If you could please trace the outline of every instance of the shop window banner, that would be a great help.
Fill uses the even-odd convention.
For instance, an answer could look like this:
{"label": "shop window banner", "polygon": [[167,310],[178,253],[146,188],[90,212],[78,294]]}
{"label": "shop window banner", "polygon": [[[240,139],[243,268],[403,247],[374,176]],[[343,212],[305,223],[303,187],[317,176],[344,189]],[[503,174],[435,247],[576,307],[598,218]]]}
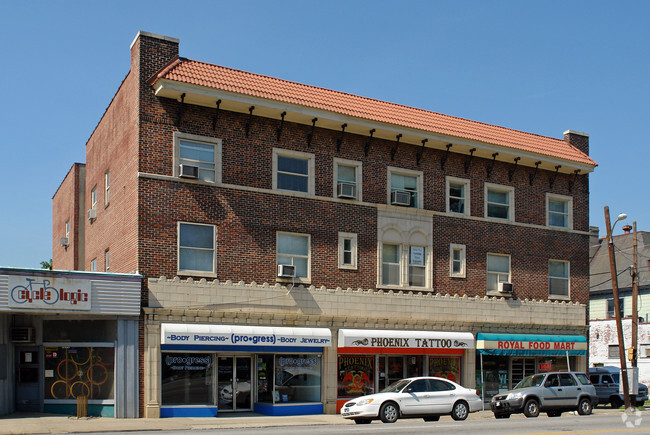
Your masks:
{"label": "shop window banner", "polygon": [[356,397],[374,393],[374,366],[375,356],[347,355],[340,355],[338,358],[338,397]]}
{"label": "shop window banner", "polygon": [[460,383],[460,358],[436,357],[430,357],[429,362],[429,374],[432,376],[445,378],[457,383]]}

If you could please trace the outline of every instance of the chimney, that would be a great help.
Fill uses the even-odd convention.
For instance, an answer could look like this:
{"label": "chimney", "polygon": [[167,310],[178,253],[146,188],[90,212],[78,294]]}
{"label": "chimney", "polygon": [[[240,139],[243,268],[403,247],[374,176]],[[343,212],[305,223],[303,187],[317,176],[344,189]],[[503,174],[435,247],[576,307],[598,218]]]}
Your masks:
{"label": "chimney", "polygon": [[565,142],[583,152],[584,154],[589,155],[589,136],[588,134],[571,130],[564,131],[564,138]]}
{"label": "chimney", "polygon": [[179,39],[169,37],[142,31],[139,31],[132,43],[130,47],[131,51],[131,72],[139,71],[139,77],[140,83],[146,83],[150,78],[173,60],[179,57]]}
{"label": "chimney", "polygon": [[630,225],[626,225],[622,227],[622,231],[623,230],[625,234],[630,234],[632,229],[632,226]]}

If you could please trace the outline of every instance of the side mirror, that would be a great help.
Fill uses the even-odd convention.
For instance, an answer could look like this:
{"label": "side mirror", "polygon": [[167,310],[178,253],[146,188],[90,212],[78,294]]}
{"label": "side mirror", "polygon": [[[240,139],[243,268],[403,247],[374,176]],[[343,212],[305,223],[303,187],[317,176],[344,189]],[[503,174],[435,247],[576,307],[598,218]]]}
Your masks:
{"label": "side mirror", "polygon": [[413,388],[411,387],[409,387],[405,389],[404,392],[407,393],[411,393],[413,392]]}
{"label": "side mirror", "polygon": [[544,385],[546,387],[551,387],[552,385],[551,381],[546,381]]}

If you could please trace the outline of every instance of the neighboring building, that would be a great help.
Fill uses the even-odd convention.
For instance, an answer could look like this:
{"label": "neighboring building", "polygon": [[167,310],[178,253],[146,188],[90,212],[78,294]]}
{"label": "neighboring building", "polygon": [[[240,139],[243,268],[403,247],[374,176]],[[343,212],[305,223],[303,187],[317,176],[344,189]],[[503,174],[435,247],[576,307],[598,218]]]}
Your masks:
{"label": "neighboring building", "polygon": [[9,268],[1,267],[0,272],[0,398],[0,416],[16,411],[77,414],[77,396],[87,396],[88,415],[124,417],[138,417],[138,333],[142,276],[133,275]]}
{"label": "neighboring building", "polygon": [[589,136],[569,130],[556,139],[227,68],[179,57],[177,39],[140,32],[131,45],[131,69],[86,145],[85,174],[72,171],[62,185],[85,185],[79,198],[61,188],[54,197],[54,266],[79,254],[61,246],[63,223],[78,216],[68,205],[78,203],[84,211],[83,233],[70,240],[84,240],[82,269],[139,272],[147,279],[142,298],[144,314],[141,342],[142,416],[214,415],[225,411],[254,411],[272,414],[334,413],[347,398],[376,390],[401,377],[437,373],[473,387],[484,364],[487,396],[512,385],[528,373],[572,367],[586,369],[586,306],[588,302],[589,200],[588,175],[597,164],[589,157]]}
{"label": "neighboring building", "polygon": [[[590,288],[591,296],[589,306],[590,332],[590,355],[589,360],[591,365],[620,366],[618,338],[615,322],[615,314],[607,238],[598,239],[597,229],[594,228],[596,237],[592,239],[593,250],[590,265]],[[639,380],[644,383],[650,383],[650,314],[650,232],[637,231],[637,262],[639,293],[637,308],[639,320],[638,335],[638,354]],[[625,233],[613,237],[621,315],[624,319],[622,323],[624,332],[625,348],[631,347],[632,287],[633,246],[634,234],[630,233],[631,226],[624,226]]]}

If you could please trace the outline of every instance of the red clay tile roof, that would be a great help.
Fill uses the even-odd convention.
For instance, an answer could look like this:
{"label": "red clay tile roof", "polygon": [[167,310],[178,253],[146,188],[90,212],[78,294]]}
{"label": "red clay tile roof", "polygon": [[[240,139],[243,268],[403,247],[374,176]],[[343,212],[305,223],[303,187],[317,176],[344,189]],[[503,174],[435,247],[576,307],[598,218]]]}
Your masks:
{"label": "red clay tile roof", "polygon": [[324,110],[359,118],[456,137],[507,147],[516,150],[526,151],[577,162],[583,164],[597,166],[596,162],[576,148],[567,144],[564,140],[537,135],[401,105],[256,74],[183,58],[179,58],[171,63],[153,78],[165,79],[232,92],[287,103]]}

